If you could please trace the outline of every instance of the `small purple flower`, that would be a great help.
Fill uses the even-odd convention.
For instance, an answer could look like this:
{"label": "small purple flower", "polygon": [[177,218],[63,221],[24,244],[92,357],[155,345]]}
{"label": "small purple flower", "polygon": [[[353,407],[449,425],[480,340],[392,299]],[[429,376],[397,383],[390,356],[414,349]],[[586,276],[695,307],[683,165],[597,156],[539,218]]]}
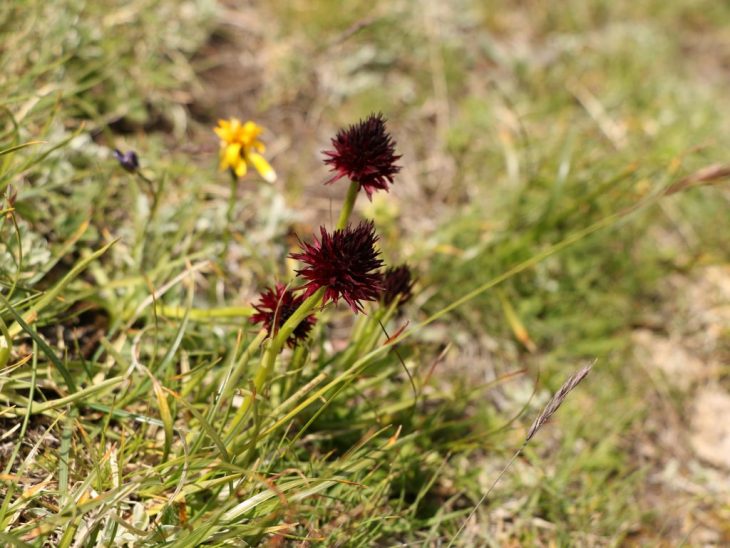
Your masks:
{"label": "small purple flower", "polygon": [[113,149],[113,156],[119,163],[122,168],[131,173],[136,172],[139,168],[139,162],[138,157],[135,151],[131,150],[123,154],[119,149]]}
{"label": "small purple flower", "polygon": [[370,222],[361,222],[355,229],[349,225],[344,229],[328,233],[324,227],[320,227],[321,239],[314,238],[312,244],[302,243],[303,252],[289,255],[308,265],[304,268],[296,272],[308,282],[303,286],[307,297],[322,287],[326,288],[322,304],[332,301],[336,303],[341,297],[355,313],[364,311],[360,301],[377,301],[382,288],[380,274],[377,270],[383,265],[374,243],[379,239],[375,233],[374,224]]}
{"label": "small purple flower", "polygon": [[380,113],[371,115],[346,129],[341,129],[331,141],[334,150],[323,152],[327,156],[326,162],[336,174],[324,184],[330,184],[344,177],[359,184],[365,191],[371,200],[373,191],[380,190],[388,191],[388,183],[392,184],[394,175],[402,168],[395,163],[402,156],[394,154],[396,143],[386,131],[384,116]]}

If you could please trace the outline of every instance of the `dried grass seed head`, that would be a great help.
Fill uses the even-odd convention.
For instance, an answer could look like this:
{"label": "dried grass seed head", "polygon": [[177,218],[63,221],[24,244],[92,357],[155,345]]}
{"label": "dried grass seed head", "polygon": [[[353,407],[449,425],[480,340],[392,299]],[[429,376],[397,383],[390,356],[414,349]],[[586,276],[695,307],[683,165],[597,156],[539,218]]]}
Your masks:
{"label": "dried grass seed head", "polygon": [[525,443],[531,439],[559,408],[569,393],[586,377],[593,367],[593,364],[589,364],[568,378],[558,391],[554,395],[537,418],[535,420],[531,426],[525,439]]}

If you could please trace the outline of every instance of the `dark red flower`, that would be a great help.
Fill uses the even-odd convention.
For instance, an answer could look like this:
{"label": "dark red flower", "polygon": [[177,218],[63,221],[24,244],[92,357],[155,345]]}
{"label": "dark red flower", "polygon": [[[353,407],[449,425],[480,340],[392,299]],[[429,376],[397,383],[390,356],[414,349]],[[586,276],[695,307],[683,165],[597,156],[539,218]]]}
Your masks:
{"label": "dark red flower", "polygon": [[323,152],[328,157],[325,161],[336,174],[324,184],[330,184],[343,177],[347,177],[361,186],[371,200],[373,191],[380,190],[388,191],[388,183],[393,183],[393,177],[402,168],[394,164],[401,156],[395,154],[395,142],[386,130],[384,116],[380,113],[374,114],[345,129],[341,129],[332,140],[333,150]]}
{"label": "dark red flower", "polygon": [[[305,299],[303,295],[296,295],[282,283],[277,283],[273,289],[269,288],[260,295],[258,304],[254,304],[253,308],[258,312],[250,317],[251,323],[262,323],[271,337],[272,329],[275,323],[274,332],[278,331]],[[287,343],[292,347],[306,339],[317,320],[314,315],[308,315],[294,330]]]}
{"label": "dark red flower", "polygon": [[376,301],[382,288],[379,270],[383,262],[373,244],[379,239],[375,233],[374,224],[370,222],[362,222],[354,229],[349,225],[344,229],[328,233],[324,227],[320,227],[321,239],[314,238],[312,244],[300,243],[304,252],[291,254],[291,257],[307,264],[305,268],[297,271],[307,282],[304,287],[306,297],[322,287],[327,287],[323,300],[323,305],[330,301],[337,303],[340,298],[346,301],[354,312],[363,312],[361,301]]}
{"label": "dark red flower", "polygon": [[384,272],[382,281],[383,289],[381,295],[381,299],[387,306],[399,299],[399,305],[406,303],[412,296],[412,290],[414,282],[410,268],[406,265],[402,265],[397,267],[390,267]]}

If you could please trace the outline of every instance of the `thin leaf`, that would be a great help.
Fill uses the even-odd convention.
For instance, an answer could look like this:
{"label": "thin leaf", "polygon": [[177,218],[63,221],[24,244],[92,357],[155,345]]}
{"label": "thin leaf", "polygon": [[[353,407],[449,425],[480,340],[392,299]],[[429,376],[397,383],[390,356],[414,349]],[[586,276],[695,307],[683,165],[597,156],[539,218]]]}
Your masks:
{"label": "thin leaf", "polygon": [[7,149],[0,149],[0,156],[8,154],[27,147],[39,144],[44,144],[46,141],[30,141],[25,143],[24,143],[6,148]]}
{"label": "thin leaf", "polygon": [[153,390],[159,407],[159,412],[163,425],[165,436],[162,461],[165,462],[169,455],[174,434],[173,417],[164,391],[160,383],[154,376],[150,375],[153,386]]}
{"label": "thin leaf", "polygon": [[[33,402],[30,406],[30,414],[38,414],[53,410],[70,404],[81,403],[85,399],[94,394],[110,389],[123,382],[126,377],[122,376],[117,376],[103,381],[100,383],[74,392],[68,396],[39,403]],[[26,412],[26,408],[18,408],[16,407],[11,410],[17,414],[22,412]]]}
{"label": "thin leaf", "polygon": [[[42,297],[26,311],[22,319],[27,323],[36,317],[38,313],[59,296],[69,283],[73,281],[89,264],[103,255],[118,240],[114,240],[81,260],[53,287],[44,293]],[[24,329],[23,324],[16,318],[17,323],[9,327],[10,334],[14,336]],[[9,306],[6,301],[6,306]]]}
{"label": "thin leaf", "polygon": [[23,318],[7,300],[0,294],[0,299],[17,323],[12,325],[19,327],[18,331],[24,330],[33,340],[55,366],[63,377],[70,392],[76,392],[76,384],[71,374],[64,364],[50,347],[26,322]]}

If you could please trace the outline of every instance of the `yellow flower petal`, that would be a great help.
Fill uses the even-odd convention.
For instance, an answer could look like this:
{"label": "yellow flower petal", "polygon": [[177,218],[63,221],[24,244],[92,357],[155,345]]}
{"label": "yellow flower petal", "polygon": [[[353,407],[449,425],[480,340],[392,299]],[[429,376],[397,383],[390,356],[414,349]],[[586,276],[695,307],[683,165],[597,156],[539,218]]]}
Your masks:
{"label": "yellow flower petal", "polygon": [[242,159],[239,159],[239,160],[238,164],[234,167],[234,171],[237,177],[243,177],[246,175],[247,171],[247,166],[246,162]]}
{"label": "yellow flower petal", "polygon": [[213,130],[219,137],[223,141],[227,144],[232,141],[231,136],[231,122],[226,120],[218,120],[218,126]]}
{"label": "yellow flower petal", "polygon": [[265,130],[252,121],[241,122],[238,118],[231,118],[227,120],[218,120],[218,126],[213,129],[221,141],[220,170],[232,169],[238,177],[242,177],[247,173],[248,167],[247,162],[251,163],[265,181],[272,182],[276,180],[276,174],[273,169],[261,154],[265,152],[265,145],[257,138]]}
{"label": "yellow flower petal", "polygon": [[245,137],[244,137],[249,143],[252,142],[262,133],[263,129],[252,121],[247,121],[242,128],[242,132]]}
{"label": "yellow flower petal", "polygon": [[272,183],[276,180],[277,177],[275,172],[271,166],[262,156],[255,152],[250,152],[247,156],[247,158],[265,181]]}
{"label": "yellow flower petal", "polygon": [[226,165],[231,167],[235,169],[237,165],[241,162],[241,145],[238,143],[233,143],[226,146],[224,153],[225,161]]}

